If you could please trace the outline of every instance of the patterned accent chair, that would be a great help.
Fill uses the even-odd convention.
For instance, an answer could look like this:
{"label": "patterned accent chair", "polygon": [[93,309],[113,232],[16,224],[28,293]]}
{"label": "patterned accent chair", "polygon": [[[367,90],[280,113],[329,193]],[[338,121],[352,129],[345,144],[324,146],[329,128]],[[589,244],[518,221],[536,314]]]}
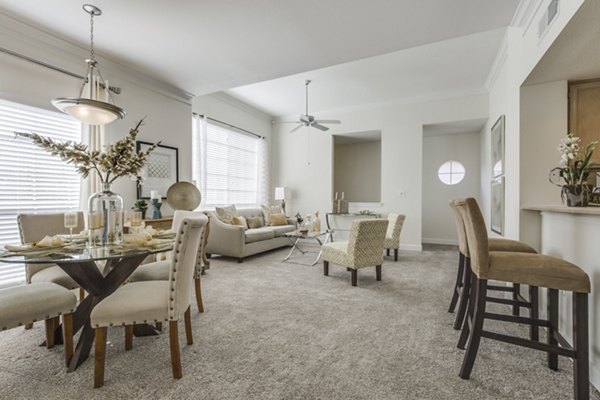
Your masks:
{"label": "patterned accent chair", "polygon": [[95,349],[94,388],[104,386],[105,357],[107,326],[125,326],[125,350],[132,350],[133,326],[137,323],[152,321],[169,321],[170,348],[173,377],[180,380],[182,372],[178,334],[178,321],[183,314],[187,344],[193,344],[190,307],[190,298],[194,271],[197,261],[197,254],[209,218],[204,215],[192,218],[188,216],[182,220],[177,230],[172,258],[170,262],[169,279],[152,281],[132,282],[121,287],[94,307],[90,317],[91,325],[95,330]]}
{"label": "patterned accent chair", "polygon": [[390,250],[393,249],[394,251],[394,261],[398,261],[398,251],[400,244],[400,235],[406,216],[401,214],[392,213],[388,215],[388,220],[389,222],[384,243],[384,247],[386,250],[386,255],[390,257]]}
{"label": "patterned accent chair", "polygon": [[63,328],[66,366],[68,366],[73,353],[72,313],[76,310],[77,298],[72,292],[57,284],[46,282],[0,289],[0,330],[6,330],[45,319],[46,339],[46,347],[51,349],[54,345],[55,330],[58,326],[60,315],[63,315]]}
{"label": "patterned accent chair", "polygon": [[324,270],[324,275],[329,276],[329,262],[344,266],[351,272],[351,280],[352,286],[357,286],[357,269],[374,266],[376,267],[376,280],[381,281],[381,266],[383,262],[383,253],[385,236],[388,225],[388,220],[378,219],[365,219],[363,220],[357,220],[353,222],[348,242],[344,241],[329,243],[322,246],[322,254]]}

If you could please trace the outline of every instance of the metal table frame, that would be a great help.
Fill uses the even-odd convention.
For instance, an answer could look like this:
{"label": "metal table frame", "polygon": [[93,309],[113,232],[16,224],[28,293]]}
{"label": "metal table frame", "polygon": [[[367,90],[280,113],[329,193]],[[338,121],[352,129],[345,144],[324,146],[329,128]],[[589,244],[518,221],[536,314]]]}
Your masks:
{"label": "metal table frame", "polygon": [[[327,243],[333,241],[332,232],[331,230],[328,230],[324,232],[315,233],[309,232],[305,234],[300,233],[296,231],[294,232],[286,233],[284,236],[288,238],[292,242],[293,246],[288,254],[281,262],[285,262],[289,260],[295,250],[300,251],[302,255],[308,252],[302,249],[299,244],[301,239],[313,239],[317,241],[321,247],[321,249],[318,254],[314,262],[309,266],[313,266],[317,264],[322,254],[322,246]],[[325,236],[325,240],[321,241],[321,236]]]}

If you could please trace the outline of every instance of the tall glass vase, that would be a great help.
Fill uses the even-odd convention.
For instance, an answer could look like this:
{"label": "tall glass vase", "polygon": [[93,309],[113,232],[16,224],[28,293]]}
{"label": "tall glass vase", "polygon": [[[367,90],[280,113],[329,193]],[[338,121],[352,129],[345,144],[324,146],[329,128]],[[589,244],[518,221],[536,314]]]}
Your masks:
{"label": "tall glass vase", "polygon": [[89,242],[91,246],[105,246],[111,244],[118,244],[122,241],[123,233],[123,200],[121,196],[111,191],[110,183],[102,183],[102,191],[94,194],[89,198],[88,205],[89,212],[88,221]]}

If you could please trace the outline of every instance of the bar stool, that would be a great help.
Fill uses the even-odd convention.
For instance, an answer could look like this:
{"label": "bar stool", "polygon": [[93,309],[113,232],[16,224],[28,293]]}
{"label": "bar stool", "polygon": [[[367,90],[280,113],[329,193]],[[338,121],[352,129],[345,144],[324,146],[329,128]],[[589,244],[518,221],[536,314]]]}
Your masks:
{"label": "bar stool", "polygon": [[[472,371],[482,337],[543,351],[547,353],[548,368],[558,371],[558,355],[574,359],[574,400],[589,400],[588,297],[590,290],[590,281],[588,275],[577,266],[561,259],[544,255],[510,252],[490,252],[485,222],[475,199],[468,198],[463,201],[455,202],[464,220],[471,263],[472,290],[466,320],[463,326],[458,348],[463,348],[466,341],[467,346],[459,376],[468,380]],[[548,288],[548,320],[486,312],[487,288],[488,279]],[[487,319],[539,326],[548,328],[547,344],[486,330],[482,327]],[[569,344],[558,331],[558,290],[573,292],[573,346]]]}
{"label": "bar stool", "polygon": [[[456,224],[459,246],[459,262],[457,274],[452,297],[448,310],[450,313],[454,312],[457,304],[459,305],[454,324],[454,329],[460,330],[462,326],[467,308],[470,288],[470,280],[466,278],[466,271],[470,270],[470,261],[464,223],[462,217],[455,204],[455,200],[450,200],[449,203],[454,215]],[[530,287],[530,297],[531,301],[528,301],[520,295],[520,285],[515,283],[512,287],[508,286],[504,286],[488,285],[488,290],[511,292],[513,296],[513,300],[501,299],[497,300],[507,304],[512,304],[513,308],[513,315],[519,316],[521,307],[530,308],[532,302],[536,301],[538,297],[537,293],[538,289],[534,287]],[[493,238],[488,239],[489,247],[489,251],[501,251],[531,253],[537,253],[532,247],[522,242],[507,239]],[[532,339],[537,338],[537,330],[532,330]]]}

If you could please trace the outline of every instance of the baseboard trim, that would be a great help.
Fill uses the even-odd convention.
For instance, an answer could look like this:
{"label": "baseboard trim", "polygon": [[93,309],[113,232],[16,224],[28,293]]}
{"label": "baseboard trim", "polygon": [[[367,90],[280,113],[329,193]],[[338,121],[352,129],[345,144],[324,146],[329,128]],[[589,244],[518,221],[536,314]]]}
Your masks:
{"label": "baseboard trim", "polygon": [[422,250],[422,245],[403,244],[400,245],[400,250],[415,251],[421,252]]}
{"label": "baseboard trim", "polygon": [[458,245],[458,241],[453,239],[449,239],[431,238],[422,238],[422,243],[430,244],[451,245]]}

